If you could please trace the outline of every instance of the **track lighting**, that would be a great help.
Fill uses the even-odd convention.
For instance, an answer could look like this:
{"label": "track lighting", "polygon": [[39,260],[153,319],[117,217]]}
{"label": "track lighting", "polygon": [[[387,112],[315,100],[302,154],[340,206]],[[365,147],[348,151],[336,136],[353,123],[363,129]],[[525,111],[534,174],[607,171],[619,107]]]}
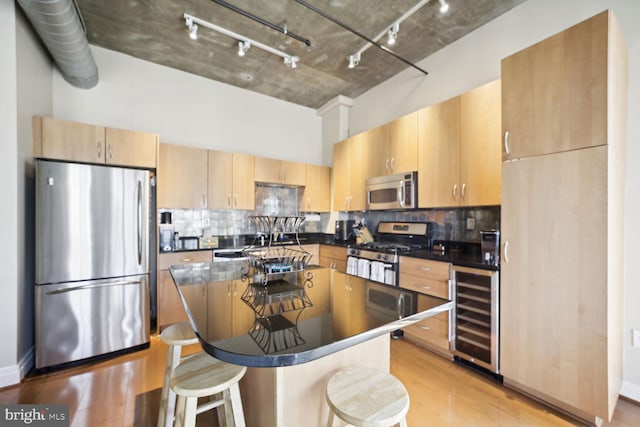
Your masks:
{"label": "track lighting", "polygon": [[400,23],[396,22],[389,28],[388,33],[388,39],[387,44],[390,45],[394,45],[396,41],[398,35],[399,29],[399,24]]}
{"label": "track lighting", "polygon": [[446,0],[439,0],[440,4],[440,11],[443,15],[445,13],[449,10],[449,5]]}
{"label": "track lighting", "polygon": [[193,16],[186,13],[183,16],[190,33],[190,37],[194,39],[197,38],[198,25],[225,35],[238,41],[238,56],[244,56],[250,47],[254,46],[260,49],[283,58],[284,64],[291,68],[297,69],[299,58],[254,40],[212,23]]}
{"label": "track lighting", "polygon": [[356,67],[360,61],[361,57],[360,53],[356,53],[349,56],[349,63],[348,68],[352,69]]}
{"label": "track lighting", "polygon": [[239,41],[238,44],[238,56],[244,57],[246,53],[251,46],[250,42],[248,41]]}
{"label": "track lighting", "polygon": [[293,69],[296,69],[297,67],[297,62],[299,61],[299,57],[295,56],[288,56],[284,57],[284,64]]}
{"label": "track lighting", "polygon": [[192,40],[197,40],[198,36],[197,33],[198,29],[198,25],[194,24],[192,19],[189,19],[185,18],[186,24],[188,28],[189,32],[189,35]]}

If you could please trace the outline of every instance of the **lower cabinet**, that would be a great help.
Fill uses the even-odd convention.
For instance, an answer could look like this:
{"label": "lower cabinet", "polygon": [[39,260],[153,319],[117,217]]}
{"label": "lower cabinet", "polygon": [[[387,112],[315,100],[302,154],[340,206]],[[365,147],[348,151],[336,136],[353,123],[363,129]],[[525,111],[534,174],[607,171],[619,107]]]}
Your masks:
{"label": "lower cabinet", "polygon": [[[231,280],[229,281],[214,283],[208,287],[206,298],[207,304],[216,307],[216,310],[208,310],[207,327],[207,335],[210,339],[225,338],[231,335],[239,335],[246,334],[254,324],[255,316],[254,311],[240,298],[245,291],[248,284],[246,281],[238,280]],[[222,305],[218,302],[222,299],[226,300],[226,304]],[[224,309],[218,309],[224,306]]]}
{"label": "lower cabinet", "polygon": [[330,312],[331,306],[331,271],[327,268],[312,268],[307,270],[304,274],[312,274],[310,286],[305,285],[305,293],[312,305],[312,306],[304,309],[301,313],[299,319],[302,320],[328,313]]}
{"label": "lower cabinet", "polygon": [[305,251],[311,254],[311,258],[309,260],[308,264],[311,265],[319,265],[319,246],[321,245],[315,244],[309,244],[305,245],[301,245],[300,248],[301,248]]}
{"label": "lower cabinet", "polygon": [[[212,251],[198,251],[196,252],[186,252],[159,254],[158,259],[157,290],[157,323],[159,331],[172,324],[188,320],[188,317],[185,311],[174,282],[168,269],[172,265],[205,262],[212,262]],[[206,295],[202,295],[202,310],[206,310]]]}
{"label": "lower cabinet", "polygon": [[[450,299],[449,290],[450,263],[407,257],[400,257],[400,287],[424,294]],[[450,359],[452,355],[449,351],[449,313],[446,312],[411,325],[403,329],[405,337],[414,342]],[[418,299],[418,309],[423,310],[427,308],[420,306],[422,301]]]}
{"label": "lower cabinet", "polygon": [[365,286],[361,283],[356,284],[356,282],[364,282],[364,279],[346,274],[335,270],[331,270],[331,294],[332,320],[333,331],[335,338],[339,339],[350,336],[364,329],[367,323],[367,320],[362,310],[356,311],[350,309],[354,305],[365,305]]}
{"label": "lower cabinet", "polygon": [[319,265],[325,267],[333,269],[342,272],[346,272],[347,260],[347,251],[346,247],[329,245],[320,245],[319,252]]}

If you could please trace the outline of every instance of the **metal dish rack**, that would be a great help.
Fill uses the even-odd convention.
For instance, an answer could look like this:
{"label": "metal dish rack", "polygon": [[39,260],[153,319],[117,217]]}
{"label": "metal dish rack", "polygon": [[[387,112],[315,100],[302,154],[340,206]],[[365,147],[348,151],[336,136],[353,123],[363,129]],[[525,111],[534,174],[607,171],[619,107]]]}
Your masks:
{"label": "metal dish rack", "polygon": [[[313,305],[306,292],[306,287],[313,287],[313,273],[304,270],[313,256],[299,245],[298,232],[305,217],[293,216],[251,216],[250,219],[256,227],[256,236],[268,237],[268,243],[264,246],[251,246],[243,251],[248,260],[247,278],[250,282],[241,298],[254,311],[256,318],[249,334],[265,353],[277,352],[306,343],[297,329],[297,322],[303,310]],[[295,243],[284,246],[281,237],[295,233]]]}

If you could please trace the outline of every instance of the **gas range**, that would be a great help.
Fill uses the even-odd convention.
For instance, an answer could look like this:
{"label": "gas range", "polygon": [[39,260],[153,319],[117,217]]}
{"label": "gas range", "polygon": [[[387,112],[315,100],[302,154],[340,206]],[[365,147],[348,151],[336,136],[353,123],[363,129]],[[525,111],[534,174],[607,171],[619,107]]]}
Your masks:
{"label": "gas range", "polygon": [[428,222],[380,222],[377,228],[376,239],[372,242],[355,246],[349,246],[347,252],[347,273],[370,280],[397,287],[399,276],[399,256],[408,252],[431,247],[432,243],[435,224]]}

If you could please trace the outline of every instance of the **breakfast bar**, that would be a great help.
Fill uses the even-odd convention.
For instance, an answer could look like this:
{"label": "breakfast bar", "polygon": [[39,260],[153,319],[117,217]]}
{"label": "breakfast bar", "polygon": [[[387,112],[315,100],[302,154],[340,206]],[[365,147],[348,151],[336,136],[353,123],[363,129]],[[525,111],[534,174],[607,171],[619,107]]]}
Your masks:
{"label": "breakfast bar", "polygon": [[371,367],[388,372],[390,338],[394,331],[450,309],[453,305],[450,301],[378,284],[322,267],[306,266],[303,270],[273,274],[268,283],[255,276],[245,261],[173,265],[170,271],[190,320],[203,349],[212,356],[226,362],[249,367],[240,385],[247,426],[323,425],[329,412],[324,397],[325,386],[331,376],[344,367],[354,365]]}

